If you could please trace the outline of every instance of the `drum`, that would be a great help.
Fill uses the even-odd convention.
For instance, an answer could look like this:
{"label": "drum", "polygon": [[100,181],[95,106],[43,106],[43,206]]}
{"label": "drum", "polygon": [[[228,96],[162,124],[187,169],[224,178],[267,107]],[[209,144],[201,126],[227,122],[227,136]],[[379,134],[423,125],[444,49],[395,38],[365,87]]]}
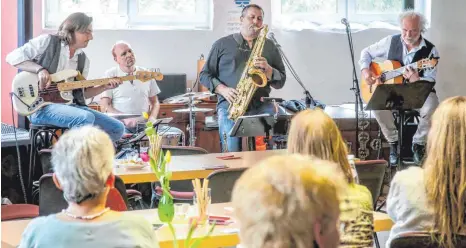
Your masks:
{"label": "drum", "polygon": [[164,125],[165,126],[160,126],[158,132],[159,135],[162,135],[162,145],[179,146],[184,146],[185,144],[185,136],[182,130],[172,126],[168,126]]}
{"label": "drum", "polygon": [[[184,146],[185,144],[185,136],[183,132],[179,129],[175,127],[165,125],[161,125],[158,129],[158,134],[162,136],[162,145],[177,146]],[[140,143],[141,147],[149,147],[149,142],[146,136]]]}

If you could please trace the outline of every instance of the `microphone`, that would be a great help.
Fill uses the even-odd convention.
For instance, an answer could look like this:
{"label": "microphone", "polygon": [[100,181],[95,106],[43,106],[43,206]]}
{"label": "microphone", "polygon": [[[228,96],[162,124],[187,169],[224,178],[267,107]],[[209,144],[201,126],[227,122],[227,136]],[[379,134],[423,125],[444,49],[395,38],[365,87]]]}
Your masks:
{"label": "microphone", "polygon": [[273,102],[273,101],[278,102],[282,102],[285,100],[281,98],[267,97],[261,97],[261,102]]}
{"label": "microphone", "polygon": [[348,25],[348,22],[346,18],[342,18],[341,21],[342,24],[347,25]]}
{"label": "microphone", "polygon": [[271,41],[272,40],[276,47],[280,47],[280,45],[277,40],[276,40],[273,32],[269,32],[268,37]]}

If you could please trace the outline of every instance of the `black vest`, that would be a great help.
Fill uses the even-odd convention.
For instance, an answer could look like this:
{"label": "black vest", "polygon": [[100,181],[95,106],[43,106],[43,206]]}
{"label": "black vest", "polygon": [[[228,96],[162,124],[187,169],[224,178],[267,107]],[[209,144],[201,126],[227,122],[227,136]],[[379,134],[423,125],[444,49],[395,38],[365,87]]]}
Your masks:
{"label": "black vest", "polygon": [[[35,62],[45,68],[51,74],[56,73],[58,65],[61,48],[61,40],[58,36],[54,35],[50,35],[50,41],[48,46],[45,51]],[[85,100],[83,93],[83,89],[77,89],[72,91],[73,99],[73,103],[84,106],[86,105]],[[85,62],[87,58],[84,52],[83,52],[78,55],[78,63],[77,68],[82,74],[84,68]],[[56,102],[65,102],[58,93],[49,93],[49,96],[43,98],[45,101]],[[57,86],[52,84],[51,88],[55,89]]]}
{"label": "black vest", "polygon": [[[397,35],[392,36],[390,48],[389,50],[387,59],[390,60],[394,60],[400,62],[402,66],[404,66],[403,55],[403,45],[401,39],[401,34]],[[428,58],[434,46],[432,43],[425,39],[426,46],[423,47],[418,51],[415,54],[412,61],[410,63],[416,62],[422,59]],[[419,77],[423,77],[424,72],[422,69],[419,73]]]}

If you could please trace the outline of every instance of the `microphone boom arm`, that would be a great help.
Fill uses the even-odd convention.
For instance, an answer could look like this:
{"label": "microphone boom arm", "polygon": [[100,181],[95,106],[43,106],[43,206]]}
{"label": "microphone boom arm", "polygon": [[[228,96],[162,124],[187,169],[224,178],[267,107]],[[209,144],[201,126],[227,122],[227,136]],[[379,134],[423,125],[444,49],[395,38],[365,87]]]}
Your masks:
{"label": "microphone boom arm", "polygon": [[306,88],[297,74],[288,59],[285,54],[281,48],[281,46],[277,41],[275,38],[273,33],[270,33],[269,36],[270,38],[276,46],[285,64],[288,68],[293,76],[301,87],[303,88],[305,97],[306,104],[306,108],[309,109],[311,105],[316,106],[315,102],[309,91]]}

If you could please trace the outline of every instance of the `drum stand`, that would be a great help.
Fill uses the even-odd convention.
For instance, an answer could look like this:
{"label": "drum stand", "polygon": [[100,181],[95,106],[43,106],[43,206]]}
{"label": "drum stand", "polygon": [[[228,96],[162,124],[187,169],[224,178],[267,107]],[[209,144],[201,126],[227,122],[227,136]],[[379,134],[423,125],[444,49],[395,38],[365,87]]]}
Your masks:
{"label": "drum stand", "polygon": [[[195,112],[193,112],[193,107],[195,107],[193,101],[193,97],[191,96],[190,95],[188,103],[189,111],[189,120],[190,120],[188,128],[189,134],[189,146],[195,147],[195,142],[196,138],[195,133],[195,120],[196,122],[195,116]],[[192,90],[188,89],[189,92]]]}

